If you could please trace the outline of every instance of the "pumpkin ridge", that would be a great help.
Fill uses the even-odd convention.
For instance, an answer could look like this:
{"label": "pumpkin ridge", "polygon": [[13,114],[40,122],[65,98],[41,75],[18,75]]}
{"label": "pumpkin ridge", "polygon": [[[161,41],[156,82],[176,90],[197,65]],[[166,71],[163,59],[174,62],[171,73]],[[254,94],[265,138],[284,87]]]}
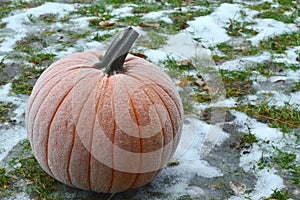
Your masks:
{"label": "pumpkin ridge", "polygon": [[[141,135],[140,134],[141,134],[140,131],[139,123],[136,110],[132,100],[129,93],[126,94],[129,96],[130,104],[133,110],[134,116],[136,120],[137,125],[139,129],[139,139],[140,152],[142,152],[143,148]],[[128,188],[130,188],[135,184],[138,179],[138,178],[140,174],[138,173],[136,173],[136,176],[132,184],[133,185]],[[140,154],[139,170],[140,171],[142,163],[141,162],[142,158],[142,154]]]}
{"label": "pumpkin ridge", "polygon": [[[37,89],[33,88],[36,90],[36,94],[32,93],[32,95],[35,95],[31,97],[31,101],[29,105],[28,104],[28,109],[26,109],[30,111],[32,107],[32,105],[34,101],[37,97],[42,88],[49,82],[53,79],[57,77],[56,76],[61,74],[65,72],[66,74],[62,77],[65,77],[73,73],[73,70],[80,70],[80,68],[75,68],[71,69],[67,69],[66,71],[62,70],[57,71],[57,73],[50,77],[44,80],[39,87],[35,88]],[[64,80],[61,78],[58,79],[58,80],[51,89],[56,85],[62,81]],[[26,122],[28,119],[27,117]],[[70,72],[70,73],[66,73],[68,72]]]}
{"label": "pumpkin ridge", "polygon": [[[167,92],[164,88],[159,85],[161,84],[153,84],[163,90],[174,104],[176,106],[178,114],[180,115],[181,113],[179,108],[178,110],[177,103],[176,105],[174,98],[173,100],[172,95],[169,95],[171,94]],[[159,97],[164,104],[165,106],[166,104],[165,105],[165,101],[162,99],[159,91],[157,91],[157,89],[152,85],[150,86],[153,90]],[[135,80],[139,80],[142,84],[143,80],[142,80],[137,77],[133,75],[130,75],[131,77],[137,79]],[[173,123],[173,121],[169,112],[170,112],[168,108],[167,107],[166,105],[166,107],[167,111],[168,109],[169,116],[171,120]],[[173,125],[174,125],[172,122],[172,129],[173,129]]]}
{"label": "pumpkin ridge", "polygon": [[[114,123],[114,128],[112,140],[111,142],[114,144],[115,142],[117,128],[115,116],[114,103],[114,99],[115,87],[111,87],[113,88],[112,95],[111,106],[112,110],[112,114],[114,117],[113,121]],[[108,188],[108,191],[112,191],[111,190],[113,186],[114,180],[115,169],[114,168],[114,146],[113,144],[112,146],[112,164],[111,168],[112,170],[112,174],[111,174],[112,176],[110,184]],[[109,80],[110,77],[108,75],[108,79],[107,84],[108,86],[110,82],[109,83],[110,78]]]}
{"label": "pumpkin ridge", "polygon": [[[130,188],[134,188],[134,187],[137,183],[139,176],[143,175],[140,173],[139,172],[136,176],[136,177],[133,183],[130,187]],[[162,128],[162,134],[164,139],[163,140],[163,147],[165,144],[165,131],[163,126]],[[151,104],[154,105],[154,103],[150,95],[143,89],[144,93],[148,96],[149,100],[153,103]],[[158,115],[159,117],[161,125],[162,123],[162,121],[160,115]],[[158,166],[161,166],[163,160],[161,158],[160,160],[160,165]],[[157,112],[157,108],[155,106],[156,113],[158,114]],[[164,151],[163,150],[162,155],[164,155]],[[161,98],[160,98],[163,103],[164,103]],[[159,171],[157,172],[156,173],[156,174],[160,172]],[[141,144],[141,148],[142,150],[142,146]],[[139,80],[141,79],[136,79]],[[172,130],[173,132],[173,127]],[[140,165],[141,167],[141,164]]]}
{"label": "pumpkin ridge", "polygon": [[[29,104],[27,109],[29,114],[27,115],[27,120],[28,120],[31,118],[29,117],[31,113],[31,109],[33,105],[35,98],[37,98],[38,95],[43,87],[41,87],[38,91],[37,89],[37,93],[36,95],[32,97],[31,104]],[[58,84],[63,81],[63,79],[59,79],[54,85],[53,83],[53,87],[50,88],[46,94],[47,95],[43,95],[42,100],[43,102],[49,94],[55,87]],[[37,111],[34,116],[33,119],[34,122],[35,122],[36,118],[37,115],[39,111],[41,106],[42,106],[42,103],[38,105]],[[32,126],[32,130],[29,130],[28,132],[30,135],[31,141],[34,141],[33,140],[33,134],[34,136],[33,132],[34,126]],[[32,142],[32,148],[34,151],[34,143]],[[32,123],[34,124],[36,124],[34,123]]]}
{"label": "pumpkin ridge", "polygon": [[[78,118],[73,120],[77,121],[75,123],[75,131],[73,133],[73,142],[71,147],[70,152],[68,163],[68,167],[66,168],[68,168],[67,172],[68,170],[68,175],[70,175],[70,166],[73,150],[75,145],[75,141],[77,133],[77,127],[80,116],[83,109],[86,104],[86,103],[90,96],[96,88],[97,87],[92,88],[88,95],[87,96],[87,97],[83,103],[78,114]],[[80,81],[76,83],[72,89],[75,88],[75,87]],[[83,79],[88,77],[86,76],[85,75]],[[94,73],[90,73],[93,75],[94,75]],[[90,179],[88,182],[90,183]],[[86,145],[85,148],[87,148]],[[92,153],[90,152],[89,152],[90,154]],[[71,182],[72,184],[72,181]]]}
{"label": "pumpkin ridge", "polygon": [[49,141],[51,125],[54,118],[61,105],[67,97],[70,92],[71,92],[73,88],[71,88],[65,95],[61,100],[56,109],[55,112],[54,112],[49,124],[48,125],[48,133],[46,137],[46,145],[45,149],[46,147],[45,155],[46,153],[45,157],[47,158],[46,160],[46,164],[49,169],[50,173],[51,171],[52,176],[54,176],[52,171],[49,165],[48,150],[49,152]]}
{"label": "pumpkin ridge", "polygon": [[[92,152],[93,140],[94,136],[95,126],[97,114],[98,103],[95,106],[95,114],[93,118],[93,124],[91,133],[90,142],[90,146],[89,153],[90,151],[89,160],[88,174],[89,184],[89,188],[92,189],[91,178],[91,170]],[[99,85],[101,81],[102,84],[104,78],[104,76],[100,78],[99,79],[95,87],[96,89]],[[99,99],[100,98],[101,94],[100,92]],[[98,98],[97,102],[99,102],[99,100]]]}
{"label": "pumpkin ridge", "polygon": [[[137,74],[140,76],[148,80],[149,80],[164,91],[172,100],[174,104],[175,105],[176,105],[177,110],[180,116],[181,116],[182,113],[179,108],[181,106],[176,103],[176,99],[174,99],[174,97],[178,97],[178,95],[174,94],[176,93],[171,94],[160,85],[162,84],[159,84],[155,83],[155,80],[151,79],[146,76],[145,76],[142,74]],[[130,74],[128,75],[138,80],[142,83],[144,82],[143,80],[132,74]],[[155,91],[157,91],[156,88]],[[158,91],[157,93],[159,93]]]}
{"label": "pumpkin ridge", "polygon": [[[177,109],[177,112],[180,118],[180,120],[182,120],[181,117],[182,114],[176,103],[176,102],[168,92],[162,87],[158,84],[156,85],[163,90],[170,98],[173,102]],[[172,125],[173,139],[176,138],[176,135],[174,135],[176,132],[177,131],[173,129],[177,126],[174,126],[174,122],[171,116],[170,110],[169,110],[164,101],[163,102],[164,104],[166,109],[167,109],[169,117],[170,117],[170,120]],[[173,146],[172,151],[173,153],[175,149],[174,148],[178,147],[176,146],[178,145],[173,142]],[[159,98],[161,98],[161,95],[160,97],[159,92],[154,89],[157,94],[158,94]]]}
{"label": "pumpkin ridge", "polygon": [[[32,138],[31,138],[32,140],[30,141],[33,141],[33,137],[34,133],[33,135],[35,120],[36,122],[36,118],[40,110],[40,108],[42,105],[42,104],[41,102],[38,106],[37,111],[34,116],[33,119],[33,123],[32,130],[27,131],[29,132],[29,134],[31,133]],[[50,88],[46,94],[47,95],[43,95],[42,100],[43,103],[44,101],[57,85],[63,81],[64,81],[64,79],[60,79],[57,83],[53,85],[54,86]],[[88,75],[89,75],[88,73],[87,75],[78,80],[78,82],[79,82]],[[29,111],[30,114],[31,112],[31,110],[32,106]],[[34,148],[34,145],[32,145],[32,148]],[[75,86],[77,84],[76,82]],[[89,73],[91,74],[93,73]]]}
{"label": "pumpkin ridge", "polygon": [[[97,101],[95,108],[95,119],[98,118],[99,112],[100,109],[98,109],[103,107],[102,98],[103,94],[107,88],[108,86],[108,82],[110,81],[108,81],[110,77],[106,76],[103,76],[102,78],[102,82],[101,87],[99,91],[99,95],[100,94]],[[93,134],[92,137],[94,137],[94,132],[91,134]],[[91,181],[92,181],[91,177],[90,180]],[[100,124],[99,124],[100,126],[102,125]],[[90,144],[93,145],[93,144],[94,143]],[[93,156],[92,153],[91,156]],[[92,149],[92,146],[91,147]]]}
{"label": "pumpkin ridge", "polygon": [[[31,93],[33,94],[30,94],[35,96],[31,96],[31,100],[29,103],[29,105],[27,107],[28,113],[30,113],[32,106],[35,100],[41,89],[42,88],[48,83],[46,81],[42,83],[45,83],[43,84],[39,87],[36,88],[38,89],[33,88],[37,91],[35,93],[35,91]],[[50,90],[54,87],[57,85],[55,84],[57,84],[63,80],[64,79],[59,79],[54,85],[53,83],[53,87]],[[26,121],[28,121],[29,117],[29,115],[26,115]],[[55,78],[56,74],[49,79],[49,80],[53,80],[51,79]],[[61,73],[56,73],[59,74]]]}
{"label": "pumpkin ridge", "polygon": [[[55,112],[53,114],[49,124],[48,125],[48,132],[46,142],[46,156],[44,157],[47,157],[47,165],[51,172],[53,174],[48,162],[49,162],[48,151],[49,151],[48,146],[49,148],[49,138],[51,133],[51,129],[52,123],[56,115],[56,114],[60,108],[62,104],[68,96],[74,89],[77,84],[89,75],[95,75],[92,73],[89,74],[80,79],[79,80],[63,97],[57,106]],[[74,134],[76,133],[76,128],[77,122],[75,125],[75,129]],[[73,141],[76,141],[75,140],[75,136],[73,136]],[[70,180],[71,185],[73,185],[71,179]],[[74,146],[74,142],[72,144],[72,147]],[[85,105],[84,103],[83,106]],[[72,152],[72,148],[71,149]],[[93,89],[92,90],[93,92]],[[68,175],[69,177],[69,174]]]}
{"label": "pumpkin ridge", "polygon": [[[162,98],[160,94],[155,87],[154,88],[152,84],[151,86],[150,86],[153,90],[158,96],[163,103],[168,113],[168,115],[172,125],[171,128],[172,126],[172,133],[174,139],[175,137],[174,122],[172,117],[171,116],[170,109],[169,111],[168,107],[165,102]],[[159,85],[161,84],[156,84],[154,85],[162,89],[167,95],[174,104],[176,106],[178,115],[181,116],[181,113],[179,109],[178,109],[176,104],[174,100],[170,94]],[[143,81],[139,78],[133,75],[131,75],[132,78],[136,78],[135,79],[140,81],[141,82]],[[177,146],[173,143],[172,151],[174,151],[174,147]]]}
{"label": "pumpkin ridge", "polygon": [[[171,127],[172,129],[172,135],[174,140],[175,137],[174,122],[171,116],[171,115],[170,111],[167,105],[164,100],[156,89],[152,86],[151,87],[153,90],[156,95],[157,93],[158,98],[161,100],[164,105],[165,109],[167,110],[168,116],[172,125]],[[168,95],[170,94],[166,93],[172,100],[173,102],[173,99]],[[172,151],[174,148],[174,142],[173,144]],[[164,146],[165,144],[165,139],[164,141]],[[175,102],[174,105],[176,105]],[[181,114],[179,113],[178,113],[179,115]]]}
{"label": "pumpkin ridge", "polygon": [[[160,122],[162,129],[163,141],[163,145],[162,145],[164,148],[165,144],[165,137],[166,139],[165,134],[166,136],[164,125],[163,127],[163,123],[160,115],[158,114],[156,106],[155,105],[155,109],[158,116],[160,120]],[[161,98],[159,95],[157,95],[164,105],[164,106],[166,109],[168,113],[169,119],[170,117],[170,115],[169,111],[165,103]],[[148,97],[154,106],[154,103],[150,95],[144,90],[145,93]],[[174,133],[173,128],[172,126],[172,134],[174,138]],[[162,158],[160,161],[160,165],[159,165],[160,167],[162,162],[163,162]],[[163,148],[162,155],[164,155],[164,150]],[[154,90],[151,85],[150,88],[152,88]],[[170,118],[171,124],[172,122],[172,121]],[[154,93],[156,93],[155,90]],[[172,125],[173,127],[173,124]],[[172,148],[173,150],[173,147]]]}

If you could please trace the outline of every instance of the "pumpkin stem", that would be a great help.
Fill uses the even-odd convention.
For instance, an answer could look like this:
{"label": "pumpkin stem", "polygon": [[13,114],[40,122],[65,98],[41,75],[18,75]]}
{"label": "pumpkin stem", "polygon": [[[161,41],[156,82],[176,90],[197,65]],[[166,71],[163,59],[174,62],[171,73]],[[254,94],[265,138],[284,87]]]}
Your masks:
{"label": "pumpkin stem", "polygon": [[124,32],[119,38],[112,42],[105,54],[104,57],[101,62],[95,64],[94,67],[98,69],[105,68],[106,66],[105,73],[109,75],[115,74],[119,72],[126,72],[126,70],[123,65],[128,52],[136,39],[137,39],[138,35],[138,34],[133,28],[129,27]]}

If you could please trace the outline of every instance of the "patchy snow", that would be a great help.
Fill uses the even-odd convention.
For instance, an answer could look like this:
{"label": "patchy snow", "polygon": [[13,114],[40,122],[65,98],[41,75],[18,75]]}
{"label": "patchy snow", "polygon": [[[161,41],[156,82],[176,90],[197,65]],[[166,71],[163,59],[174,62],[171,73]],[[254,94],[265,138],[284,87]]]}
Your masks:
{"label": "patchy snow", "polygon": [[[219,177],[223,175],[221,171],[213,166],[212,166],[206,161],[201,159],[199,153],[203,145],[206,136],[209,132],[211,126],[202,121],[198,120],[194,118],[187,118],[185,123],[183,127],[181,140],[178,147],[172,160],[176,160],[179,161],[179,165],[171,167],[165,167],[161,172],[151,183],[155,191],[153,192],[160,192],[169,194],[168,199],[175,199],[184,194],[189,194],[193,195],[198,194],[202,190],[198,188],[189,186],[189,183],[192,177],[196,175],[207,178]],[[153,199],[143,192],[147,192],[142,190],[142,193],[137,195],[145,198],[146,197]],[[220,135],[224,135],[220,137],[226,137],[228,134],[221,131]],[[170,179],[170,183],[166,184],[165,181],[166,179]]]}
{"label": "patchy snow", "polygon": [[[185,31],[192,33],[193,37],[201,40],[201,44],[205,46],[205,47],[214,46],[220,43],[222,43],[230,40],[231,38],[227,33],[225,27],[229,25],[230,20],[235,20],[239,21],[243,20],[252,21],[255,14],[257,14],[257,11],[247,9],[240,5],[236,4],[222,3],[214,12],[209,15],[195,18],[195,20],[189,21],[186,23],[190,26]],[[241,14],[242,10],[247,12],[247,16],[242,18]]]}
{"label": "patchy snow", "polygon": [[20,13],[19,13],[2,19],[2,22],[6,23],[6,28],[13,32],[10,36],[5,37],[0,47],[0,52],[8,52],[13,51],[13,47],[17,41],[26,36],[26,34],[33,28],[28,28],[31,23],[29,18],[31,17],[36,18],[44,14],[57,14],[61,17],[65,16],[65,15],[74,10],[75,10],[75,5],[73,4],[68,4],[58,3],[49,2],[37,7],[28,9],[24,11],[23,9]]}
{"label": "patchy snow", "polygon": [[205,46],[205,47],[212,46],[216,45],[216,44],[228,41],[230,38],[227,34],[225,29],[221,27],[215,19],[211,16],[202,16],[204,17],[199,17],[192,21],[186,22],[189,26],[186,30],[186,31],[191,33],[195,39],[196,38],[197,38],[201,40],[201,44]]}
{"label": "patchy snow", "polygon": [[173,22],[170,18],[165,15],[174,11],[168,10],[163,10],[161,11],[156,11],[150,12],[144,15],[143,15],[142,19],[147,20],[153,21],[157,21],[158,18],[161,21],[163,21],[167,23],[172,24]]}
{"label": "patchy snow", "polygon": [[[224,3],[218,6],[210,15],[197,17],[193,21],[188,21],[189,27],[177,34],[169,37],[166,43],[162,48],[156,49],[137,48],[147,56],[149,60],[157,64],[161,61],[172,57],[177,60],[187,58],[196,58],[200,61],[195,63],[200,66],[204,65],[201,61],[213,67],[210,58],[210,51],[200,46],[213,47],[219,43],[230,41],[231,37],[227,33],[225,28],[229,26],[231,20],[253,22],[255,24],[246,26],[255,30],[259,33],[249,39],[254,45],[258,45],[260,41],[264,40],[275,35],[299,31],[295,24],[287,24],[271,19],[261,19],[254,17],[259,12],[245,8],[244,4],[254,4],[254,2],[241,1],[244,5]],[[176,199],[181,195],[189,194],[196,197],[201,196],[208,196],[201,187],[190,186],[191,179],[196,176],[204,178],[214,178],[224,176],[223,172],[217,167],[204,160],[206,156],[215,145],[221,145],[231,135],[226,133],[217,125],[211,125],[192,117],[186,117],[183,128],[182,137],[173,159],[179,161],[179,166],[165,167],[157,177],[150,184],[152,189],[146,187],[139,190],[137,197],[155,200],[160,199],[151,193],[167,193],[170,200]],[[267,156],[272,154],[272,148],[263,142],[253,144],[248,154],[241,154],[239,166],[247,172],[253,172],[256,177],[255,182],[255,187],[250,193],[230,197],[229,200],[241,200],[249,197],[254,200],[270,196],[274,190],[284,188],[283,180],[274,169],[267,169],[259,170],[255,168],[262,155]],[[28,16],[37,17],[43,14],[58,14],[61,18],[76,8],[74,4],[46,3],[38,7],[16,12],[11,16],[1,20],[6,23],[5,30],[8,36],[3,37],[4,41],[0,45],[0,52],[10,52],[17,41],[26,36],[36,26],[29,20]],[[24,113],[28,97],[10,94],[11,84],[5,84],[0,90],[0,101],[11,102],[15,105],[13,118],[19,123],[7,129],[0,129],[0,162],[18,142],[28,137],[24,126]],[[268,127],[265,123],[261,123],[241,112],[230,111],[237,118],[230,122],[241,125],[240,131],[247,133],[249,128],[254,135],[262,141],[269,141],[273,145],[286,149],[294,147],[295,138],[289,137],[284,137],[282,132],[277,129]],[[287,54],[272,54],[268,52],[264,52],[258,55],[238,58],[219,65],[217,69],[236,70],[242,70],[251,65],[265,61],[284,62],[290,64],[299,64],[297,58],[300,50],[300,46],[288,48],[285,52]],[[57,52],[55,46],[47,47],[47,51],[57,53],[58,58],[74,52],[93,49],[102,50],[106,48],[108,44],[94,41],[90,39],[97,34],[101,35],[106,33],[114,34],[122,29],[113,29],[112,32],[101,30],[92,34],[90,38],[80,39],[75,42],[74,46]],[[268,90],[264,88],[253,95],[249,95],[245,101],[255,104],[261,100],[259,96],[265,93],[270,93],[269,105],[283,105],[287,102],[295,106],[300,106],[300,91],[289,94],[284,94],[280,91]],[[258,81],[254,82],[254,86],[259,88],[260,81],[275,82],[279,80],[287,81],[300,81],[300,71],[285,70],[285,74],[269,78],[262,76],[255,77]],[[208,107],[233,107],[239,103],[237,99],[227,98],[214,103],[195,104],[195,108],[200,112]],[[145,14],[142,18],[145,21],[154,21],[161,20],[171,24],[172,20],[166,15],[174,11],[163,10]],[[126,4],[118,9],[107,8],[112,10],[110,14],[116,17],[132,16],[132,10],[136,5]],[[81,17],[70,20],[78,30],[90,30],[88,21],[92,17]],[[31,198],[24,193],[20,193],[10,199],[26,200]],[[148,33],[142,27],[135,27],[142,37]],[[55,23],[55,26],[64,27],[63,23]],[[183,7],[182,12],[188,11],[187,7]],[[246,15],[242,15],[241,11],[245,11]],[[296,159],[300,160],[300,156],[298,154]],[[75,199],[76,193],[71,194]],[[193,39],[200,39],[200,43]],[[296,22],[300,22],[299,16]],[[5,57],[1,54],[0,59]]]}
{"label": "patchy snow", "polygon": [[261,197],[269,197],[274,191],[276,189],[280,190],[280,189],[284,188],[284,186],[282,178],[278,175],[276,175],[276,171],[273,169],[263,169],[257,173],[258,180],[257,181],[254,191],[248,194],[244,194],[244,195],[230,197],[229,200],[242,200],[251,198],[251,200],[259,200],[263,198]]}
{"label": "patchy snow", "polygon": [[[276,170],[272,169],[268,169],[268,168],[260,170],[256,170],[256,163],[261,159],[262,155],[267,156],[272,153],[263,149],[261,144],[254,143],[249,154],[241,154],[240,161],[240,166],[246,171],[255,171],[257,175],[257,179],[255,188],[251,193],[240,196],[231,197],[230,200],[241,200],[246,198],[244,197],[250,197],[254,200],[258,200],[264,197],[271,195],[275,189],[280,189],[284,188],[283,180],[280,176],[276,174]],[[239,124],[247,124],[250,129],[252,134],[253,134],[259,139],[265,141],[270,141],[271,144],[278,144],[282,142],[282,138],[283,134],[277,129],[268,127],[266,124],[258,122],[254,119],[247,116],[246,114],[235,111],[231,111],[236,117],[235,122]],[[249,130],[244,126],[242,129],[246,132]]]}
{"label": "patchy snow", "polygon": [[120,16],[125,17],[134,16],[133,12],[132,14],[133,7],[131,6],[126,6],[124,7],[113,9],[111,13],[110,14],[114,16]]}
{"label": "patchy snow", "polygon": [[253,56],[244,57],[233,60],[230,60],[225,62],[218,66],[217,65],[218,69],[222,69],[231,71],[238,70],[242,70],[246,67],[250,66],[254,64],[263,62],[268,60],[271,58],[271,54],[268,52],[263,52],[262,54]]}
{"label": "patchy snow", "polygon": [[19,142],[27,138],[27,133],[24,127],[23,127],[17,126],[19,127],[14,127],[7,129],[9,130],[1,129],[0,132],[0,161],[1,163],[2,159],[6,157],[11,149]]}
{"label": "patchy snow", "polygon": [[11,85],[10,83],[7,84],[2,86],[0,90],[0,101],[6,103],[11,102],[17,106],[17,107],[14,111],[15,116],[11,118],[13,119],[11,120],[15,119],[17,123],[18,124],[7,129],[5,128],[0,129],[0,163],[2,159],[6,157],[10,150],[19,142],[23,140],[27,137],[27,134],[24,126],[25,125],[21,123],[25,120],[23,118],[26,107],[27,98],[22,98],[10,95]]}
{"label": "patchy snow", "polygon": [[12,197],[6,198],[4,199],[7,200],[30,200],[30,196],[26,193],[24,192],[20,192],[22,193],[19,193]]}
{"label": "patchy snow", "polygon": [[259,32],[259,33],[251,38],[247,39],[252,42],[253,45],[259,45],[260,41],[268,39],[270,37],[277,35],[299,31],[299,28],[294,24],[286,24],[282,22],[274,20],[275,19],[257,19],[255,20],[256,24],[252,25],[248,25],[247,28],[250,28],[255,30]]}
{"label": "patchy snow", "polygon": [[300,46],[296,46],[298,47],[293,47],[288,49],[288,50],[285,51],[285,54],[281,54],[280,56],[275,56],[277,57],[273,60],[276,62],[281,62],[289,64],[299,64],[299,61],[297,61],[297,57],[299,60],[298,56],[299,57],[300,50]]}

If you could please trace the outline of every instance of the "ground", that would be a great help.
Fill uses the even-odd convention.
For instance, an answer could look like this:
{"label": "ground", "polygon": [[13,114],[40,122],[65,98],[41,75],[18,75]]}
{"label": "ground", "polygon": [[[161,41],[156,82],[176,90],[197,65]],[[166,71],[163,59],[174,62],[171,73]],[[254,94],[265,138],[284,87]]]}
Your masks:
{"label": "ground", "polygon": [[[153,200],[158,199],[182,200],[199,199],[228,199],[232,200],[253,199],[300,199],[300,64],[300,32],[299,1],[285,0],[243,1],[237,0],[208,1],[147,0],[143,1],[127,0],[99,1],[81,0],[3,0],[0,9],[0,152],[0,199],[126,199],[130,200],[145,199]],[[165,70],[173,80],[181,97],[185,113],[182,137],[174,157],[155,179],[144,187],[116,194],[100,194],[69,187],[58,182],[43,171],[33,156],[27,136],[24,117],[27,102],[36,81],[41,74],[50,64],[66,55],[76,52],[91,50],[105,50],[116,35],[128,26],[132,26],[141,35],[130,52],[136,53]]]}

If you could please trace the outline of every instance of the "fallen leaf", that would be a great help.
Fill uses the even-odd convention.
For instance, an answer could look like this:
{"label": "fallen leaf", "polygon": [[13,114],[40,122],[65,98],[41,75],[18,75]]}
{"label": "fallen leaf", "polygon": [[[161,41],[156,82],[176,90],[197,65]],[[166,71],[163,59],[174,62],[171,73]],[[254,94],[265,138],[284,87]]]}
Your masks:
{"label": "fallen leaf", "polygon": [[185,59],[183,60],[177,61],[176,64],[179,65],[186,66],[192,64],[192,59]]}
{"label": "fallen leaf", "polygon": [[156,28],[160,27],[160,24],[158,23],[142,23],[138,25],[141,27],[146,28],[153,27],[151,28]]}
{"label": "fallen leaf", "polygon": [[114,21],[103,21],[99,23],[100,26],[105,27],[113,26],[116,22]]}
{"label": "fallen leaf", "polygon": [[204,87],[206,83],[204,83],[206,82],[202,79],[199,78],[195,80],[195,83],[201,87]]}
{"label": "fallen leaf", "polygon": [[244,47],[238,46],[240,47],[235,47],[234,50],[241,51],[245,50],[244,49]]}
{"label": "fallen leaf", "polygon": [[180,82],[175,85],[178,86],[183,87],[187,86],[187,84],[191,81],[185,78],[180,78],[179,81]]}
{"label": "fallen leaf", "polygon": [[239,181],[238,181],[237,185],[236,185],[230,181],[229,183],[230,187],[234,192],[236,195],[240,195],[245,193],[246,191],[246,185],[243,183]]}

